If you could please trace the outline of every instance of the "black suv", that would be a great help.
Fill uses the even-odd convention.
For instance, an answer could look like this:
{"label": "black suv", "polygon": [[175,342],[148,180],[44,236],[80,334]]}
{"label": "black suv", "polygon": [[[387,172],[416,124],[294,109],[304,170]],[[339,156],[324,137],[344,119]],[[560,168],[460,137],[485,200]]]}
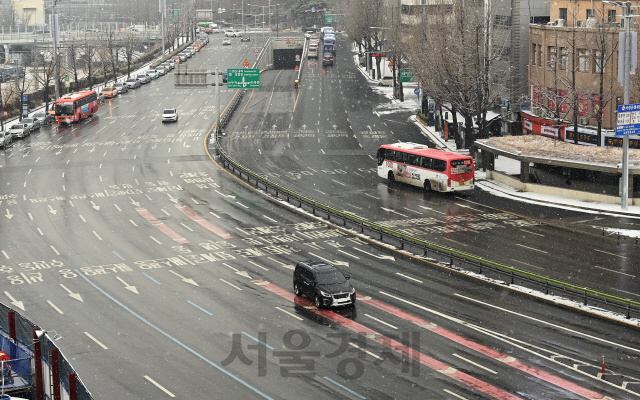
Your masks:
{"label": "black suv", "polygon": [[293,276],[293,281],[294,293],[298,296],[304,296],[312,300],[318,308],[350,305],[354,305],[356,300],[356,292],[349,281],[350,276],[346,276],[334,266],[328,262],[314,261],[306,261],[297,263]]}

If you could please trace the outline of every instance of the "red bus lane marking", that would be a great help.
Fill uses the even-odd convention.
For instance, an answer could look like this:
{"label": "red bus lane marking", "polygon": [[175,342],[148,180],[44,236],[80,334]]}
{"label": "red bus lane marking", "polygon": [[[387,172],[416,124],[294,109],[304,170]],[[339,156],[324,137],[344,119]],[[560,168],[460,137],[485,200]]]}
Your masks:
{"label": "red bus lane marking", "polygon": [[176,232],[159,220],[145,208],[136,208],[136,211],[142,216],[151,224],[166,235],[178,243],[183,244],[189,243],[189,241],[181,236]]}
{"label": "red bus lane marking", "polygon": [[557,376],[551,374],[534,367],[528,366],[517,359],[470,340],[428,321],[403,311],[398,308],[366,296],[358,296],[360,301],[428,330],[496,360],[542,380],[589,399],[604,399],[606,396],[582,387]]}
{"label": "red bus lane marking", "polygon": [[319,310],[309,301],[285,290],[276,285],[264,280],[253,280],[252,282],[288,300],[330,320],[389,349],[402,355],[408,356],[425,366],[443,374],[448,377],[475,389],[494,398],[502,400],[522,400],[522,399],[505,391],[460,371],[450,366],[417,351],[399,342],[385,336],[356,322],[346,318],[329,310]]}
{"label": "red bus lane marking", "polygon": [[211,232],[219,236],[224,239],[232,239],[233,236],[223,231],[212,224],[208,221],[204,219],[198,214],[187,206],[183,204],[175,204],[175,207],[195,222]]}

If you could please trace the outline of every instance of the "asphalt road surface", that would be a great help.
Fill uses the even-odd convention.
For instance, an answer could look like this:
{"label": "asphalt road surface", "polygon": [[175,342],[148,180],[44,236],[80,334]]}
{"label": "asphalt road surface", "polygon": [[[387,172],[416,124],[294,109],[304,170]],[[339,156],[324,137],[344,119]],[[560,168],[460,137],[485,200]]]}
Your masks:
{"label": "asphalt road surface", "polygon": [[[359,399],[434,398],[558,399],[637,398],[640,384],[637,363],[640,347],[636,328],[579,313],[449,271],[438,266],[380,249],[367,240],[282,206],[220,169],[206,152],[204,140],[213,125],[215,113],[213,89],[175,89],[169,75],[105,103],[94,117],[71,126],[49,127],[16,143],[0,155],[0,188],[0,280],[5,301],[36,323],[63,336],[57,343],[96,399],[223,398],[316,398]],[[428,197],[402,186],[391,188],[375,178],[373,162],[357,144],[372,148],[378,139],[367,133],[369,142],[350,136],[345,121],[367,120],[368,107],[378,99],[359,79],[345,52],[331,70],[309,65],[304,74],[316,74],[315,80],[305,78],[297,96],[292,86],[293,71],[264,72],[262,90],[247,94],[228,130],[231,155],[266,174],[281,174],[280,179],[322,201],[338,201],[345,209],[381,220],[399,219],[378,207],[384,204],[401,213],[399,204],[421,204],[435,211],[472,207],[484,215],[486,204],[468,204],[483,195],[475,193],[465,199],[443,196]],[[292,294],[292,269],[296,262],[307,259],[329,260],[350,275],[359,297],[355,307],[318,311],[309,300]],[[211,43],[187,63],[195,68],[238,67],[254,47],[232,39],[232,46],[220,46],[221,37],[213,34]],[[177,107],[181,113],[178,123],[162,124],[159,115],[164,107]],[[502,234],[501,257],[518,242],[506,232],[518,228],[506,223]],[[402,118],[384,120],[408,138],[413,134]],[[454,240],[474,246],[474,236],[490,236],[473,231],[456,235]],[[527,228],[548,236],[553,228],[536,224]],[[302,166],[317,171],[312,174],[286,175]],[[334,137],[326,137],[325,120],[333,122]],[[599,376],[603,354],[607,363],[607,375]],[[333,84],[338,87],[331,96],[320,89]],[[383,121],[376,121],[371,130],[385,130]],[[232,91],[224,90],[223,105],[231,99]],[[424,217],[436,218],[439,214],[425,209]],[[376,180],[374,191],[362,188]],[[498,246],[500,238],[487,239]]]}

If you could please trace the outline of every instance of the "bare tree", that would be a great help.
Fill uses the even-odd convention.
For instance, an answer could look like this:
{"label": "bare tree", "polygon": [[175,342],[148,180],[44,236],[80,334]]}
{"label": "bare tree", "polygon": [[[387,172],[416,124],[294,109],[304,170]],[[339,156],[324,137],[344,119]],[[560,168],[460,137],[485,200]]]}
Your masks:
{"label": "bare tree", "polygon": [[55,69],[54,55],[52,51],[46,50],[41,54],[36,56],[38,68],[35,70],[37,71],[34,75],[37,82],[43,86],[43,99],[45,103],[45,110],[49,110],[51,84],[55,77],[54,75]]}
{"label": "bare tree", "polygon": [[132,32],[128,32],[123,38],[123,42],[124,46],[123,47],[124,55],[127,66],[127,77],[130,77],[132,63],[135,50],[139,44],[139,40],[137,36]]}
{"label": "bare tree", "polygon": [[87,77],[87,85],[89,88],[93,86],[94,81],[94,77],[95,71],[94,64],[98,59],[98,55],[99,43],[86,39],[82,51],[83,53],[81,57],[82,64]]}

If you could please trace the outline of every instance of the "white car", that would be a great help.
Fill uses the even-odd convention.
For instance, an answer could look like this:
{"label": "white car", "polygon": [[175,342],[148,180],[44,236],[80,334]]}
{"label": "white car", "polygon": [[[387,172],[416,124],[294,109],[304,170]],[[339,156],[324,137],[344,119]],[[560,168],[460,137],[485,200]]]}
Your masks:
{"label": "white car", "polygon": [[178,112],[176,108],[169,108],[164,110],[162,114],[162,122],[171,122],[169,121],[177,122],[179,116]]}
{"label": "white car", "polygon": [[18,123],[11,125],[7,133],[11,134],[12,136],[16,136],[22,138],[28,136],[31,132],[28,125],[26,124],[21,123]]}
{"label": "white car", "polygon": [[126,80],[125,83],[129,89],[133,89],[137,88],[141,86],[141,81],[136,78],[130,78]]}
{"label": "white car", "polygon": [[138,74],[136,77],[140,82],[144,84],[144,83],[148,83],[152,80],[151,79],[148,75],[144,74]]}
{"label": "white car", "polygon": [[1,146],[6,149],[7,145],[11,144],[13,136],[8,132],[4,132],[0,131],[0,146]]}
{"label": "white car", "polygon": [[230,39],[226,38],[224,38],[222,42],[222,45],[231,45],[231,43]]}

